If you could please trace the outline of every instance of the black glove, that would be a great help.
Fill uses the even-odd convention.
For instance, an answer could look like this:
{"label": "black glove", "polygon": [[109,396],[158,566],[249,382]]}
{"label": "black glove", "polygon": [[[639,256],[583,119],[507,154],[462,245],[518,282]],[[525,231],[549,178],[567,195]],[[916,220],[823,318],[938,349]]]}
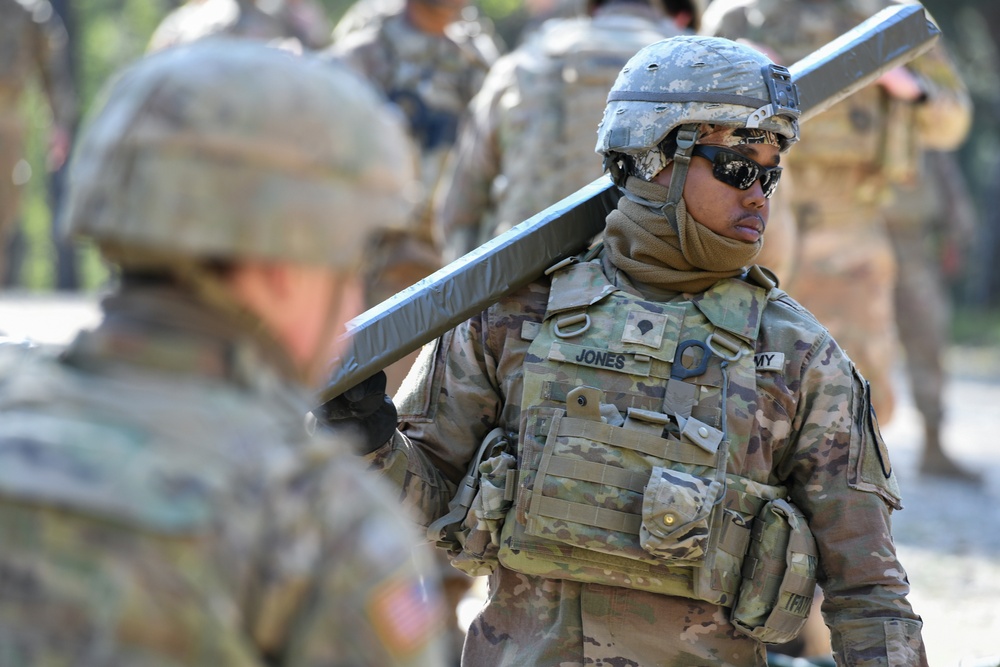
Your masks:
{"label": "black glove", "polygon": [[334,430],[346,428],[357,434],[362,454],[367,454],[377,449],[389,441],[395,431],[397,424],[397,411],[392,401],[386,394],[386,375],[383,370],[328,401],[313,411],[318,422]]}

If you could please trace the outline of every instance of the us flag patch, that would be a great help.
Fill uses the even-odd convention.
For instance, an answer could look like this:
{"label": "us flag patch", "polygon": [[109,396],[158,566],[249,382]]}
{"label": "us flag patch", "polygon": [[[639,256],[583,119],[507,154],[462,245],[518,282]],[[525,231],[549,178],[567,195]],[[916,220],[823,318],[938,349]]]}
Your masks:
{"label": "us flag patch", "polygon": [[372,624],[386,648],[395,656],[404,657],[420,650],[443,631],[443,607],[435,592],[430,591],[419,581],[407,576],[395,576],[374,590],[368,602],[367,609]]}

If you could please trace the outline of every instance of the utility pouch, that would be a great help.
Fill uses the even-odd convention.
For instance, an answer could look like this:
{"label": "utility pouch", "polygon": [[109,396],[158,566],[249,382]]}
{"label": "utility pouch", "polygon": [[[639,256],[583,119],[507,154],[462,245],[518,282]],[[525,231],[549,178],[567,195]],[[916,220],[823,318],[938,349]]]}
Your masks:
{"label": "utility pouch", "polygon": [[804,516],[787,500],[778,498],[765,504],[755,519],[747,552],[744,558],[742,570],[742,581],[731,618],[733,624],[739,631],[766,643],[783,643],[796,638],[807,618],[815,591],[818,561],[815,541]]}
{"label": "utility pouch", "polygon": [[516,459],[509,451],[509,442],[503,430],[495,427],[484,439],[453,499],[449,504],[449,513],[429,525],[427,536],[440,548],[446,549],[452,557],[453,566],[473,576],[486,575],[493,571],[498,563],[499,536],[504,518],[513,503],[516,474]]}
{"label": "utility pouch", "polygon": [[640,527],[639,540],[643,549],[652,555],[676,561],[696,561],[704,558],[709,539],[709,517],[714,506],[722,494],[723,486],[718,480],[701,477],[655,465],[643,496],[642,523]]}

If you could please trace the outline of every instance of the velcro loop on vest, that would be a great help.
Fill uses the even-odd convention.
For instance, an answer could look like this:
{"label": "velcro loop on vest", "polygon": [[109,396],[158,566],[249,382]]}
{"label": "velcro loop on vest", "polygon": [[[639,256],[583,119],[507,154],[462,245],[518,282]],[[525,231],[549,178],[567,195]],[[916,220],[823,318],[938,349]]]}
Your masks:
{"label": "velcro loop on vest", "polygon": [[537,508],[539,514],[551,518],[564,520],[596,527],[608,530],[613,530],[630,534],[638,535],[641,523],[641,516],[634,514],[611,510],[543,496],[538,501]]}
{"label": "velcro loop on vest", "polygon": [[507,471],[506,476],[504,494],[504,500],[509,501],[513,501],[516,494],[518,475],[518,470],[513,468]]}
{"label": "velcro loop on vest", "polygon": [[634,451],[661,459],[670,460],[686,464],[714,467],[714,456],[697,446],[676,440],[668,440],[641,432],[587,420],[565,418],[559,423],[558,436],[577,437]]}
{"label": "velcro loop on vest", "polygon": [[737,557],[742,557],[746,552],[747,547],[751,538],[751,530],[749,525],[741,525],[732,520],[727,520],[722,522],[722,533],[718,543],[718,547]]}
{"label": "velcro loop on vest", "polygon": [[603,484],[642,493],[649,478],[649,471],[632,471],[599,463],[571,459],[563,457],[554,456],[550,458],[545,472],[552,475],[582,481]]}

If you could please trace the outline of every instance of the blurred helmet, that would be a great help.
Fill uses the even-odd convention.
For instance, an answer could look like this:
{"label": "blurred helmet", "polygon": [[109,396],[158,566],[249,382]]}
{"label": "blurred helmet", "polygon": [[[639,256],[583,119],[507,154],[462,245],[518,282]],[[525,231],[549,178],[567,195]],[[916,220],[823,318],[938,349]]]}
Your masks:
{"label": "blurred helmet", "polygon": [[612,87],[598,132],[596,151],[606,157],[616,154],[639,156],[658,145],[676,127],[706,123],[735,127],[755,128],[777,133],[783,151],[798,139],[798,103],[796,91],[785,68],[773,64],[767,57],[750,47],[722,38],[686,35],[660,41],[643,48],[627,62]]}
{"label": "blurred helmet", "polygon": [[65,221],[70,232],[95,240],[109,258],[124,265],[169,264],[171,258],[210,259],[249,258],[355,268],[371,233],[383,227],[403,225],[416,199],[415,160],[405,129],[370,85],[343,65],[296,55],[248,41],[219,38],[204,40],[151,55],[125,70],[105,91],[78,144],[70,171],[70,188]]}

